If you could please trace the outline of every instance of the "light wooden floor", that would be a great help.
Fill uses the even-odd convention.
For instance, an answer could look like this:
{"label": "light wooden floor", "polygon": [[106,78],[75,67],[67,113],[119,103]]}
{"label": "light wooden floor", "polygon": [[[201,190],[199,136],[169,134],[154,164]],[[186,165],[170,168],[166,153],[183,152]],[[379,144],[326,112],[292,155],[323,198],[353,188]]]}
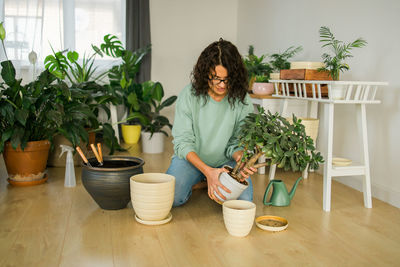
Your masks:
{"label": "light wooden floor", "polygon": [[[78,186],[72,189],[63,187],[64,168],[49,168],[49,181],[43,185],[26,188],[16,188],[7,184],[4,163],[1,158],[0,163],[0,266],[208,266],[373,266],[400,266],[400,210],[378,200],[373,199],[373,209],[364,208],[361,193],[338,183],[333,182],[332,212],[328,213],[322,211],[322,176],[310,173],[309,179],[300,183],[290,207],[268,207],[261,204],[268,177],[256,174],[253,179],[257,209],[256,216],[270,214],[286,217],[290,224],[286,231],[275,233],[266,232],[259,229],[254,225],[249,235],[243,239],[230,236],[224,226],[221,206],[209,199],[205,190],[196,190],[186,205],[172,210],[173,219],[170,223],[160,226],[144,226],[134,221],[134,213],[130,203],[126,209],[115,211],[101,210],[84,189],[80,180],[80,168],[76,169]],[[139,146],[130,147],[130,154],[141,157],[146,161],[145,172],[163,172],[167,169],[172,151],[170,143],[163,155],[141,155]],[[277,178],[284,179],[289,190],[299,174],[277,172]]]}

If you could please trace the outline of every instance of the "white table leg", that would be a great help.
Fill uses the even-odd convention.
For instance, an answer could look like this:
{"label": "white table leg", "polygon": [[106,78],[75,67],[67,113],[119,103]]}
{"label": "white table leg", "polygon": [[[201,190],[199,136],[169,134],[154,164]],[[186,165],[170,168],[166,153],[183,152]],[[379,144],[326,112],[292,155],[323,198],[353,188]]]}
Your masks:
{"label": "white table leg", "polygon": [[272,164],[271,166],[270,164],[269,174],[269,178],[270,180],[274,180],[276,169],[276,164]]}
{"label": "white table leg", "polygon": [[[266,167],[265,166],[263,167],[258,168],[258,174],[265,174],[265,169]],[[262,156],[258,159],[258,163],[265,163],[266,161],[266,159],[264,155]]]}
{"label": "white table leg", "polygon": [[363,152],[365,171],[365,179],[363,179],[363,188],[364,202],[364,206],[367,208],[372,208],[372,199],[371,188],[370,171],[369,162],[368,145],[367,130],[366,109],[365,104],[359,104],[358,106],[357,104],[357,109],[359,117],[361,120],[361,126],[363,145]]}
{"label": "white table leg", "polygon": [[306,168],[303,170],[302,175],[303,178],[306,179],[308,178],[309,164],[307,164]]}
{"label": "white table leg", "polygon": [[330,211],[331,205],[331,194],[332,172],[332,163],[333,141],[333,134],[334,112],[334,104],[329,102],[328,107],[328,142],[327,151],[325,159],[325,164],[323,182],[323,210],[326,211]]}

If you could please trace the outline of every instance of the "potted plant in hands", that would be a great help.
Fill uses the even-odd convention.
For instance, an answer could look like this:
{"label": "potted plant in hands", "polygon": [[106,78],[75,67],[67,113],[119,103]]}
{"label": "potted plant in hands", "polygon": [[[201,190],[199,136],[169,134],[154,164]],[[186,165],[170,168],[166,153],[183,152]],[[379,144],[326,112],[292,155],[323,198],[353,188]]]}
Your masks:
{"label": "potted plant in hands", "polygon": [[270,78],[279,80],[280,78],[280,70],[285,69],[290,69],[290,63],[288,60],[294,56],[298,53],[302,51],[302,46],[298,46],[298,47],[291,46],[282,53],[276,53],[271,55],[271,58],[270,63],[273,68],[274,73],[271,73]]}
{"label": "potted plant in hands", "polygon": [[140,113],[146,118],[141,122],[143,123],[142,140],[142,148],[144,153],[162,153],[164,148],[164,136],[168,136],[168,133],[162,129],[166,126],[172,129],[172,125],[170,123],[168,118],[159,114],[162,109],[171,105],[177,100],[177,96],[173,95],[164,100],[163,101],[164,93],[163,86],[158,82],[147,81],[147,82],[142,83],[143,94],[142,99],[140,102]]}
{"label": "potted plant in hands", "polygon": [[[35,81],[21,86],[22,80],[16,78],[16,72],[12,62],[8,60],[1,62],[2,69],[1,76],[4,82],[0,82],[0,151],[3,155],[6,166],[9,176],[9,183],[16,185],[30,185],[43,183],[48,179],[45,173],[46,163],[52,138],[61,124],[61,118],[63,115],[62,109],[55,101],[54,85],[52,83],[54,80],[53,76],[47,71],[42,72]],[[0,37],[5,54],[7,56],[4,45],[5,33],[2,23],[0,25]]]}
{"label": "potted plant in hands", "polygon": [[[351,50],[354,48],[359,48],[364,47],[367,43],[363,38],[359,38],[354,41],[349,43],[345,43],[342,41],[336,39],[328,27],[322,26],[319,31],[320,37],[320,42],[323,43],[322,48],[327,47],[331,49],[332,54],[326,53],[322,54],[322,58],[324,63],[325,63],[325,67],[318,69],[321,71],[329,71],[330,75],[334,81],[338,81],[340,72],[346,71],[350,69],[349,65],[343,60],[352,57]],[[338,84],[332,86],[331,98],[336,99],[342,99],[345,92],[341,86]]]}
{"label": "potted plant in hands", "polygon": [[[226,198],[226,200],[236,199],[248,186],[241,174],[242,168],[257,168],[271,164],[278,164],[278,167],[285,170],[302,171],[306,168],[308,164],[314,169],[318,169],[319,165],[324,160],[318,151],[316,153],[312,138],[306,135],[305,128],[301,121],[293,115],[293,122],[290,123],[278,114],[265,113],[263,108],[259,107],[258,113],[251,113],[244,119],[239,136],[239,144],[244,150],[241,161],[233,168],[225,167],[229,172],[223,172],[220,177],[220,182],[233,193],[228,193],[223,190],[219,190]],[[257,164],[258,159],[264,154],[266,158],[266,162]],[[216,194],[218,198],[222,199]]]}
{"label": "potted plant in hands", "polygon": [[262,55],[259,57],[254,54],[254,46],[250,45],[248,52],[248,56],[243,59],[244,64],[248,72],[249,82],[249,90],[252,90],[254,94],[267,95],[271,95],[273,92],[273,84],[268,82],[271,73],[273,69],[269,63],[264,62],[266,55]]}

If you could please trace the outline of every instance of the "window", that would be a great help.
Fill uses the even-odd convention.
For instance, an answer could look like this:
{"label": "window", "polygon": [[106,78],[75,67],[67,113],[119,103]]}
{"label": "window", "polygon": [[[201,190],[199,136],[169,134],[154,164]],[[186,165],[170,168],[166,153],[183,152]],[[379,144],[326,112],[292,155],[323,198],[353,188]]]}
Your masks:
{"label": "window", "polygon": [[4,16],[4,24],[7,34],[5,42],[6,49],[9,59],[14,60],[28,61],[28,55],[32,50],[36,52],[38,56],[38,62],[42,62],[46,56],[52,53],[52,47],[57,51],[67,49],[76,50],[81,55],[85,53],[91,53],[91,44],[99,45],[102,41],[104,35],[110,33],[115,35],[124,41],[125,17],[125,0],[10,0],[0,0],[0,4],[4,2],[0,7],[4,9],[2,13]]}

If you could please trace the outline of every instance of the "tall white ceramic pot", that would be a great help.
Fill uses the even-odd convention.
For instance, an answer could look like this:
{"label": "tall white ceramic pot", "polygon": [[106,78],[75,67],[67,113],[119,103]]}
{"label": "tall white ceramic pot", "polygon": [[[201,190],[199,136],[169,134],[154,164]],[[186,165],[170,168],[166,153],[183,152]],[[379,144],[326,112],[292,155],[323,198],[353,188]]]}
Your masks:
{"label": "tall white ceramic pot", "polygon": [[219,178],[220,182],[227,188],[232,192],[230,193],[229,193],[222,189],[219,189],[220,193],[225,196],[226,200],[223,200],[216,192],[215,195],[221,202],[223,202],[229,200],[236,200],[248,186],[238,182],[237,180],[231,177],[228,173],[224,172],[222,172]]}
{"label": "tall white ceramic pot", "polygon": [[153,154],[162,153],[164,150],[164,141],[165,137],[163,133],[157,132],[152,135],[151,137],[151,133],[142,131],[142,135],[141,133],[142,139],[142,147],[143,153],[148,153]]}
{"label": "tall white ceramic pot", "polygon": [[242,200],[231,200],[223,203],[223,213],[224,223],[227,230],[230,235],[238,237],[242,237],[247,236],[250,232],[252,228],[255,216],[256,210],[256,206],[253,202]]}
{"label": "tall white ceramic pot", "polygon": [[137,217],[141,220],[146,221],[160,221],[166,219],[172,207],[174,198],[175,180],[174,176],[163,173],[144,173],[142,174],[135,175],[130,178],[131,199],[133,208]]}

